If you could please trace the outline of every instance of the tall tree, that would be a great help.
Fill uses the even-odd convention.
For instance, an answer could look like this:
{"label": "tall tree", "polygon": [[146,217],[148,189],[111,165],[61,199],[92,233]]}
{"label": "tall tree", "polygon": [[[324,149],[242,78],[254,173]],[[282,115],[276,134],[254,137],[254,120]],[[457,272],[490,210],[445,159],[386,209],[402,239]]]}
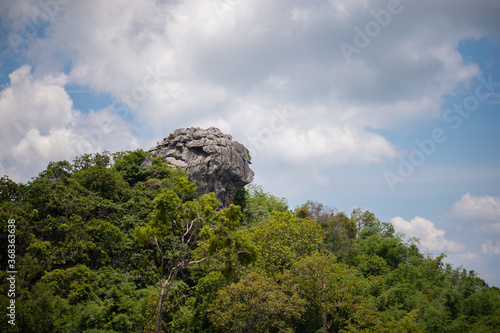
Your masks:
{"label": "tall tree", "polygon": [[371,321],[373,314],[370,308],[370,304],[362,298],[361,289],[362,285],[353,271],[347,265],[337,262],[335,255],[328,253],[316,253],[310,256],[304,258],[295,263],[285,276],[285,280],[290,286],[294,290],[300,295],[315,305],[321,311],[322,319],[323,333],[327,333],[333,325],[337,331],[345,328],[349,325],[358,326],[362,326]]}
{"label": "tall tree", "polygon": [[297,216],[303,218],[311,218],[322,226],[324,233],[326,248],[339,257],[345,252],[350,251],[354,252],[360,250],[356,247],[355,238],[358,232],[356,222],[348,217],[342,212],[338,212],[334,209],[317,202],[308,201],[295,211]]}
{"label": "tall tree", "polygon": [[267,271],[266,272],[272,276],[276,276],[283,273],[284,270],[289,269],[294,262],[313,253],[323,248],[324,241],[321,228],[318,223],[309,218],[299,218],[290,212],[276,212],[269,221],[264,221],[249,230],[259,252],[258,265]]}
{"label": "tall tree", "polygon": [[232,284],[223,289],[219,290],[217,298],[209,311],[211,319],[217,327],[227,332],[253,332],[257,333],[270,332],[293,332],[292,326],[295,319],[299,319],[304,311],[304,300],[300,298],[297,294],[288,295],[279,284],[264,274],[255,271],[251,271],[237,283]]}
{"label": "tall tree", "polygon": [[269,193],[264,192],[261,186],[250,184],[239,193],[237,199],[243,210],[243,215],[242,224],[249,226],[255,225],[256,223],[270,219],[274,212],[284,212],[288,211],[288,207],[286,199],[277,197]]}
{"label": "tall tree", "polygon": [[[160,256],[159,283],[159,298],[156,322],[156,332],[161,333],[163,303],[180,271],[193,265],[201,263],[207,260],[224,256],[231,257],[236,252],[238,261],[248,261],[253,255],[253,251],[248,247],[246,242],[239,242],[237,230],[241,216],[239,207],[232,205],[228,208],[217,211],[218,203],[213,194],[206,195],[193,199],[183,200],[183,198],[191,198],[195,187],[185,178],[181,178],[174,190],[170,188],[165,189],[154,200],[155,208],[153,217],[147,225],[136,229],[136,234],[139,240],[154,244]],[[192,252],[197,245],[203,246],[204,253],[197,252],[198,258],[192,258]]]}

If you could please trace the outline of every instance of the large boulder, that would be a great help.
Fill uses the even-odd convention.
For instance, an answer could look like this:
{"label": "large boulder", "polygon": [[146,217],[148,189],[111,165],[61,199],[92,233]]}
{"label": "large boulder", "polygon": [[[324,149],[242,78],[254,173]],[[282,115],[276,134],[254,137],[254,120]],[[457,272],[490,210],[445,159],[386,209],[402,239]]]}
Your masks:
{"label": "large boulder", "polygon": [[[208,129],[189,128],[176,130],[155,147],[149,150],[154,157],[161,157],[171,165],[186,170],[191,180],[199,182],[198,193],[202,194],[214,192],[222,208],[231,204],[237,191],[253,181],[254,172],[249,168],[250,158],[247,150],[242,144],[232,140],[231,135],[222,133],[218,128],[212,127]],[[150,165],[152,161],[150,157],[144,161],[142,168]]]}

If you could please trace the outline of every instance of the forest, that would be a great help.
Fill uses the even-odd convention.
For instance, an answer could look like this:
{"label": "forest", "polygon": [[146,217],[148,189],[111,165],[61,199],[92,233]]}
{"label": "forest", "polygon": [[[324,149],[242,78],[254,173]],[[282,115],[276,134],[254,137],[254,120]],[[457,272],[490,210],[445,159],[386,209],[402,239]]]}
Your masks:
{"label": "forest", "polygon": [[[146,169],[138,168],[149,153],[142,150],[128,152],[84,154],[71,161],[51,162],[46,169],[26,183],[16,183],[4,175],[0,180],[1,269],[0,302],[3,332],[77,332],[96,333],[129,332],[401,332],[500,332],[500,289],[486,284],[474,271],[446,264],[444,254],[434,257],[419,250],[417,240],[395,232],[392,224],[381,221],[371,212],[357,208],[350,212],[340,212],[323,203],[309,201],[298,207],[288,207],[287,200],[265,192],[260,186],[250,185],[239,191],[231,207],[220,209],[213,194],[196,195],[197,184],[190,181],[184,171],[170,166],[160,158],[154,158],[152,166]],[[15,296],[11,294],[10,272],[9,262],[15,263]],[[15,256],[8,246],[12,227],[15,220]],[[15,303],[15,324],[9,324],[9,308],[13,298]]]}

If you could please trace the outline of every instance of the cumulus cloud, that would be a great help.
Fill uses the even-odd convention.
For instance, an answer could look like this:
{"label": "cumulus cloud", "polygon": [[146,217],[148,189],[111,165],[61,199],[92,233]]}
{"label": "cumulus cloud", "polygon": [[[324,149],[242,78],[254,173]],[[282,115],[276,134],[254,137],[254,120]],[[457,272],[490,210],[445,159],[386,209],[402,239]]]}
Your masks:
{"label": "cumulus cloud", "polygon": [[0,150],[0,175],[6,174],[16,181],[26,181],[44,168],[50,161],[61,160],[72,160],[76,155],[116,148],[129,149],[137,147],[137,141],[130,131],[129,126],[109,109],[97,110],[84,114],[73,108],[73,104],[64,87],[68,80],[67,76],[62,73],[40,77],[35,77],[31,72],[31,66],[24,65],[10,74],[10,84],[0,92],[0,113],[2,120],[0,124],[0,139],[2,143]]}
{"label": "cumulus cloud", "polygon": [[500,241],[496,241],[496,243],[491,242],[493,241],[488,240],[487,242],[482,244],[482,252],[485,254],[489,254],[500,255]]}
{"label": "cumulus cloud", "polygon": [[500,222],[500,197],[486,195],[482,196],[476,196],[466,192],[460,199],[451,206],[450,211],[452,216],[463,219],[477,221],[479,220],[491,222]]}
{"label": "cumulus cloud", "polygon": [[[234,112],[225,117],[210,118],[210,116],[202,117],[201,125],[217,124],[222,130],[239,134],[234,136],[243,142],[250,151],[253,157],[261,159],[270,159],[275,161],[288,162],[293,161],[294,164],[310,164],[313,160],[315,165],[321,166],[354,163],[360,163],[364,164],[381,162],[383,159],[396,157],[396,147],[382,136],[359,127],[342,122],[337,123],[329,122],[319,123],[317,119],[311,118],[309,111],[314,107],[306,108],[287,104],[274,108],[272,103],[267,103],[263,99],[260,104],[240,102],[232,104]],[[319,107],[312,112],[327,113],[328,109]]]}
{"label": "cumulus cloud", "polygon": [[[288,105],[307,117],[298,117],[288,125],[287,130],[274,134],[274,140],[263,146],[264,151],[291,161],[320,162],[326,164],[360,162],[375,163],[396,156],[395,146],[371,129],[385,128],[427,117],[438,117],[443,94],[453,93],[454,88],[480,74],[478,66],[463,60],[456,47],[461,40],[494,35],[498,28],[498,20],[491,13],[498,11],[499,3],[491,0],[476,6],[468,1],[443,1],[430,6],[424,2],[402,2],[402,11],[364,48],[348,63],[339,46],[342,42],[354,43],[355,27],[364,28],[367,22],[374,20],[370,12],[387,8],[387,1],[315,1],[305,4],[301,1],[163,1],[73,1],[59,8],[60,15],[53,17],[45,30],[45,37],[30,45],[26,55],[36,64],[40,73],[59,72],[67,62],[72,64],[66,79],[110,95],[126,105],[160,138],[172,129],[200,123],[221,124],[231,129],[233,136],[243,138],[256,135],[268,125],[260,119],[266,114],[246,115],[248,108],[268,111]],[[12,21],[22,21],[21,13],[29,13],[32,7],[19,4],[26,1],[16,1],[9,5],[14,8],[7,14]],[[288,140],[293,140],[293,150],[283,150],[281,146]]]}
{"label": "cumulus cloud", "polygon": [[[500,8],[498,1],[488,0],[478,6],[466,0],[444,1],[430,5],[424,2],[401,2],[401,12],[392,16],[390,23],[348,62],[339,46],[342,42],[353,44],[357,27],[363,30],[368,22],[376,20],[370,13],[388,8],[385,0],[363,1],[314,1],[306,3],[296,0],[256,1],[178,1],[132,0],[106,1],[90,0],[85,2],[71,1],[57,7],[43,31],[43,38],[36,36],[23,55],[34,64],[38,75],[49,78],[51,73],[67,72],[50,78],[88,87],[93,91],[106,94],[128,107],[153,138],[162,138],[175,128],[203,124],[204,128],[217,124],[247,145],[260,144],[255,154],[274,156],[273,160],[307,164],[330,165],[356,163],[375,163],[394,158],[398,153],[398,148],[376,131],[439,115],[443,96],[481,74],[478,66],[464,60],[457,50],[459,42],[465,39],[496,36],[499,24],[495,14]],[[11,2],[6,6],[5,17],[15,31],[22,29],[22,22],[41,9],[28,0]],[[291,108],[297,116],[289,122],[284,130],[276,131],[268,126],[275,109]],[[52,126],[40,128],[39,134],[32,130],[29,137],[65,135],[61,128],[56,132]],[[21,152],[29,142],[28,138],[16,149]],[[65,111],[61,115],[75,118],[75,113]],[[62,117],[60,121],[73,122]]]}
{"label": "cumulus cloud", "polygon": [[420,244],[424,249],[432,251],[443,252],[449,251],[452,252],[463,252],[466,247],[462,244],[446,239],[445,236],[446,231],[441,229],[436,228],[433,222],[424,218],[418,216],[410,221],[407,221],[400,217],[391,218],[391,222],[397,232],[402,232],[409,237],[416,237],[420,240]]}
{"label": "cumulus cloud", "polygon": [[461,253],[457,253],[456,256],[461,261],[470,261],[474,260],[478,258],[478,254],[477,253],[468,251],[469,252]]}
{"label": "cumulus cloud", "polygon": [[353,127],[343,126],[337,126],[320,125],[307,129],[293,128],[285,130],[282,135],[277,138],[275,143],[270,148],[275,154],[282,153],[286,159],[298,162],[316,160],[318,165],[328,165],[348,163],[375,163],[387,158],[393,158],[396,154],[395,147],[383,137],[379,135]]}

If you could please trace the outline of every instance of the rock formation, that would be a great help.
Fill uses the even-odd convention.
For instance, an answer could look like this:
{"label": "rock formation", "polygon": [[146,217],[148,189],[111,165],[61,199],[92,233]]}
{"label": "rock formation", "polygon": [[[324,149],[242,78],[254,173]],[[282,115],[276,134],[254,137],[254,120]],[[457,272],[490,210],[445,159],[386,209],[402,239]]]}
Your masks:
{"label": "rock formation", "polygon": [[[196,128],[178,129],[156,146],[149,150],[154,157],[161,157],[171,165],[186,170],[191,180],[199,182],[198,193],[202,194],[214,192],[222,208],[231,204],[237,191],[252,181],[254,174],[250,167],[250,157],[246,148],[241,144],[233,140],[231,135],[222,133],[218,128],[212,127],[206,130]],[[151,165],[153,159],[149,156],[140,167],[147,167]]]}

